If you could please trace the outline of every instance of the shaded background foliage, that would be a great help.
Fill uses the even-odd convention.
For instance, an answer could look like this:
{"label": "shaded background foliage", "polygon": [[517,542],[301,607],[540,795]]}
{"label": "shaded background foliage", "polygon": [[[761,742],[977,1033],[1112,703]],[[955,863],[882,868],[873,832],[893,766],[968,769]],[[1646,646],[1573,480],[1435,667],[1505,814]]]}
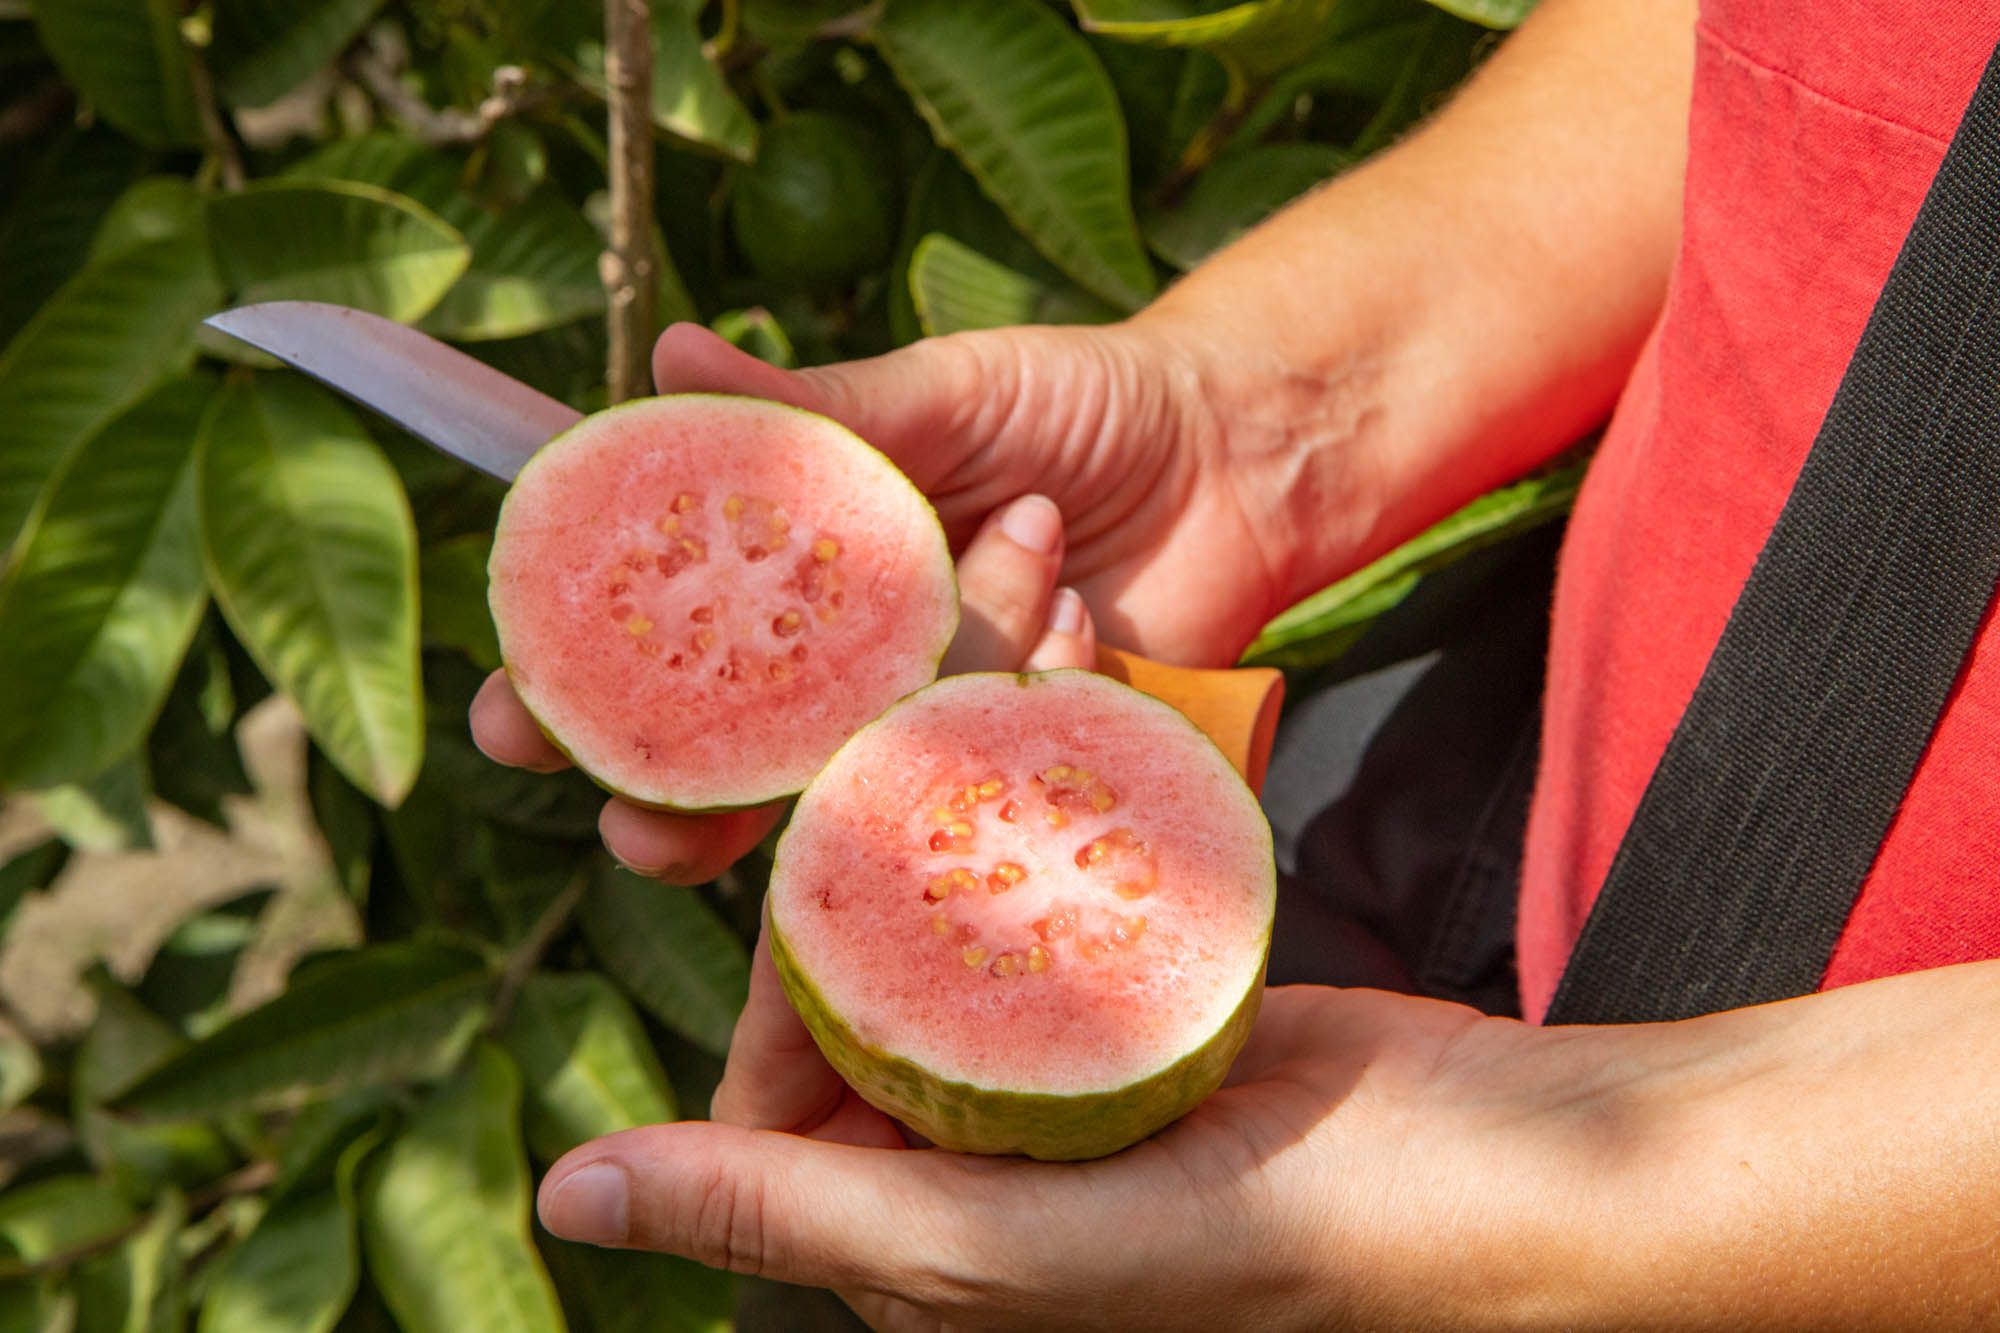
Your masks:
{"label": "shaded background foliage", "polygon": [[[598,794],[583,779],[502,772],[464,735],[465,704],[498,653],[484,602],[485,558],[501,488],[198,325],[226,304],[286,297],[338,301],[417,325],[586,410],[605,403],[605,57],[600,6],[564,0],[0,0],[0,794],[46,833],[0,864],[0,923],[93,851],[146,846],[159,801],[222,827],[250,783],[239,744],[244,718],[280,694],[311,737],[304,786],[349,945],[299,957],[275,996],[244,1011],[227,998],[277,899],[262,888],[191,915],[141,968],[87,973],[96,1018],[80,1031],[39,1030],[10,1013],[0,1044],[0,1327],[89,1330],[501,1330],[792,1327],[840,1313],[677,1260],[570,1247],[531,1228],[530,1183],[542,1164],[597,1133],[704,1112],[744,987],[766,860],[759,855],[699,892],[666,891],[605,865],[594,839]],[[1532,0],[652,0],[660,319],[699,319],[768,361],[810,365],[970,327],[1115,319],[1284,202],[1387,144],[1440,100]],[[1438,564],[1562,509],[1576,474],[1561,468],[1495,494],[1275,621],[1250,654],[1309,678]]]}

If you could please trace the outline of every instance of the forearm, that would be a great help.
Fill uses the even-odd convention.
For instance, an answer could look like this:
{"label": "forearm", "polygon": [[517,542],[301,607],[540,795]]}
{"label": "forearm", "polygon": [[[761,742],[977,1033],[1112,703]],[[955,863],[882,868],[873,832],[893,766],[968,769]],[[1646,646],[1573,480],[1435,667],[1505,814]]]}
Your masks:
{"label": "forearm", "polygon": [[1990,1327],[2000,1312],[2000,1060],[1995,1059],[1995,1022],[2000,1013],[2000,961],[1903,976],[1790,1002],[1672,1025],[1583,1033],[1554,1056],[1591,1096],[1565,1102],[1596,1140],[1581,1159],[1609,1165],[1580,1197],[1596,1201],[1584,1222],[1595,1239],[1572,1252],[1592,1271],[1567,1274],[1567,1287],[1580,1303],[1565,1310],[1565,1325],[1686,1328],[1843,1328]]}
{"label": "forearm", "polygon": [[1263,461],[1289,449],[1303,456],[1256,472],[1262,501],[1294,529],[1284,591],[1294,598],[1388,548],[1485,489],[1550,457],[1604,417],[1660,305],[1676,245],[1691,65],[1693,6],[1690,0],[1548,0],[1436,120],[1404,144],[1294,205],[1192,273],[1135,320],[1135,326],[1205,348],[1202,392],[1235,445]]}

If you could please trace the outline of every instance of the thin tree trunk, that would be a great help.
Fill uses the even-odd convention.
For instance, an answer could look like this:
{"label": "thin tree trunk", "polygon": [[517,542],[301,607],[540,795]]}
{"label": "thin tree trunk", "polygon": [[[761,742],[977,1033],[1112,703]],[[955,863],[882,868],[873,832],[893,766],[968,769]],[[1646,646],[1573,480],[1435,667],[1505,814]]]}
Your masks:
{"label": "thin tree trunk", "polygon": [[610,239],[599,268],[608,299],[608,379],[611,401],[620,402],[651,392],[650,353],[653,338],[658,269],[652,218],[654,183],[651,107],[652,60],[649,0],[606,0],[606,78],[609,89]]}

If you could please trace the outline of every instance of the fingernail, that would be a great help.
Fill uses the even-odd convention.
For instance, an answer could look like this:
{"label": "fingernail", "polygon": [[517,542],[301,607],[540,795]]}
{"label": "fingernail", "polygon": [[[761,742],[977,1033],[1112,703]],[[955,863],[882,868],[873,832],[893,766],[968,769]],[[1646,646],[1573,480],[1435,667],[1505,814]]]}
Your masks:
{"label": "fingernail", "polygon": [[1054,596],[1049,616],[1048,627],[1052,632],[1065,635],[1076,635],[1082,632],[1085,620],[1085,603],[1079,594],[1071,588],[1058,588]]}
{"label": "fingernail", "polygon": [[1003,513],[1000,522],[1001,531],[1020,547],[1041,554],[1052,554],[1056,549],[1061,533],[1060,512],[1052,501],[1040,495],[1029,495],[1016,500]]}
{"label": "fingernail", "polygon": [[542,1223],[550,1232],[565,1239],[599,1245],[621,1245],[628,1237],[628,1182],[623,1168],[608,1162],[596,1162],[574,1171],[555,1188],[541,1212]]}

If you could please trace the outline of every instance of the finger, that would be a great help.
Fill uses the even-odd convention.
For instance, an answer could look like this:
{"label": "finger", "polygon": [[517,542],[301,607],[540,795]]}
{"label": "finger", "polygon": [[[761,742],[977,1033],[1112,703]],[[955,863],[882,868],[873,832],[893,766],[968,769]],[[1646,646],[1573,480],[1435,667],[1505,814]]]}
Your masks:
{"label": "finger", "polygon": [[674,884],[699,884],[713,879],[750,850],[773,828],[784,810],[779,804],[709,815],[692,815],[652,810],[615,799],[607,803],[599,818],[599,831],[609,851],[633,872]]}
{"label": "finger", "polygon": [[[981,1287],[1014,1286],[1057,1259],[1043,1242],[1057,1231],[1073,1238],[1080,1220],[1060,1215],[1089,1209],[1088,1195],[1066,1182],[1096,1175],[1089,1167],[1058,1168],[1001,1159],[971,1159],[933,1151],[884,1151],[706,1122],[685,1122],[621,1132],[575,1149],[550,1169],[537,1196],[542,1224],[559,1236],[588,1243],[671,1252],[709,1265],[796,1283],[896,1293],[922,1304],[948,1304],[968,1293],[947,1274],[991,1273]],[[1002,1237],[1011,1252],[995,1254]]]}
{"label": "finger", "polygon": [[[839,1109],[847,1087],[822,1056],[804,1024],[785,997],[769,949],[767,924],[753,954],[747,999],[734,1030],[725,1071],[711,1103],[712,1119],[746,1128],[809,1134],[822,1125]],[[894,1146],[884,1137],[877,1146]]]}
{"label": "finger", "polygon": [[983,670],[1018,671],[1042,637],[1049,618],[1050,600],[1063,557],[1062,516],[1054,503],[1041,495],[1019,497],[996,514],[971,541],[957,562],[962,611],[959,630],[940,667],[941,675]]}
{"label": "finger", "polygon": [[931,490],[959,459],[936,448],[937,442],[962,438],[979,405],[992,397],[991,373],[983,366],[976,339],[928,339],[879,357],[798,371],[775,367],[741,350],[699,324],[676,323],[662,333],[653,351],[653,372],[659,391],[734,393],[770,399],[830,416],[891,456],[922,489]]}
{"label": "finger", "polygon": [[1094,623],[1082,598],[1074,589],[1064,587],[1057,590],[1051,602],[1048,620],[1041,638],[1021,668],[1026,671],[1042,671],[1066,668],[1094,669],[1096,662],[1096,639]]}
{"label": "finger", "polygon": [[486,756],[502,764],[542,772],[551,772],[569,767],[569,760],[548,739],[518,697],[504,671],[495,671],[484,681],[468,710],[473,741]]}

